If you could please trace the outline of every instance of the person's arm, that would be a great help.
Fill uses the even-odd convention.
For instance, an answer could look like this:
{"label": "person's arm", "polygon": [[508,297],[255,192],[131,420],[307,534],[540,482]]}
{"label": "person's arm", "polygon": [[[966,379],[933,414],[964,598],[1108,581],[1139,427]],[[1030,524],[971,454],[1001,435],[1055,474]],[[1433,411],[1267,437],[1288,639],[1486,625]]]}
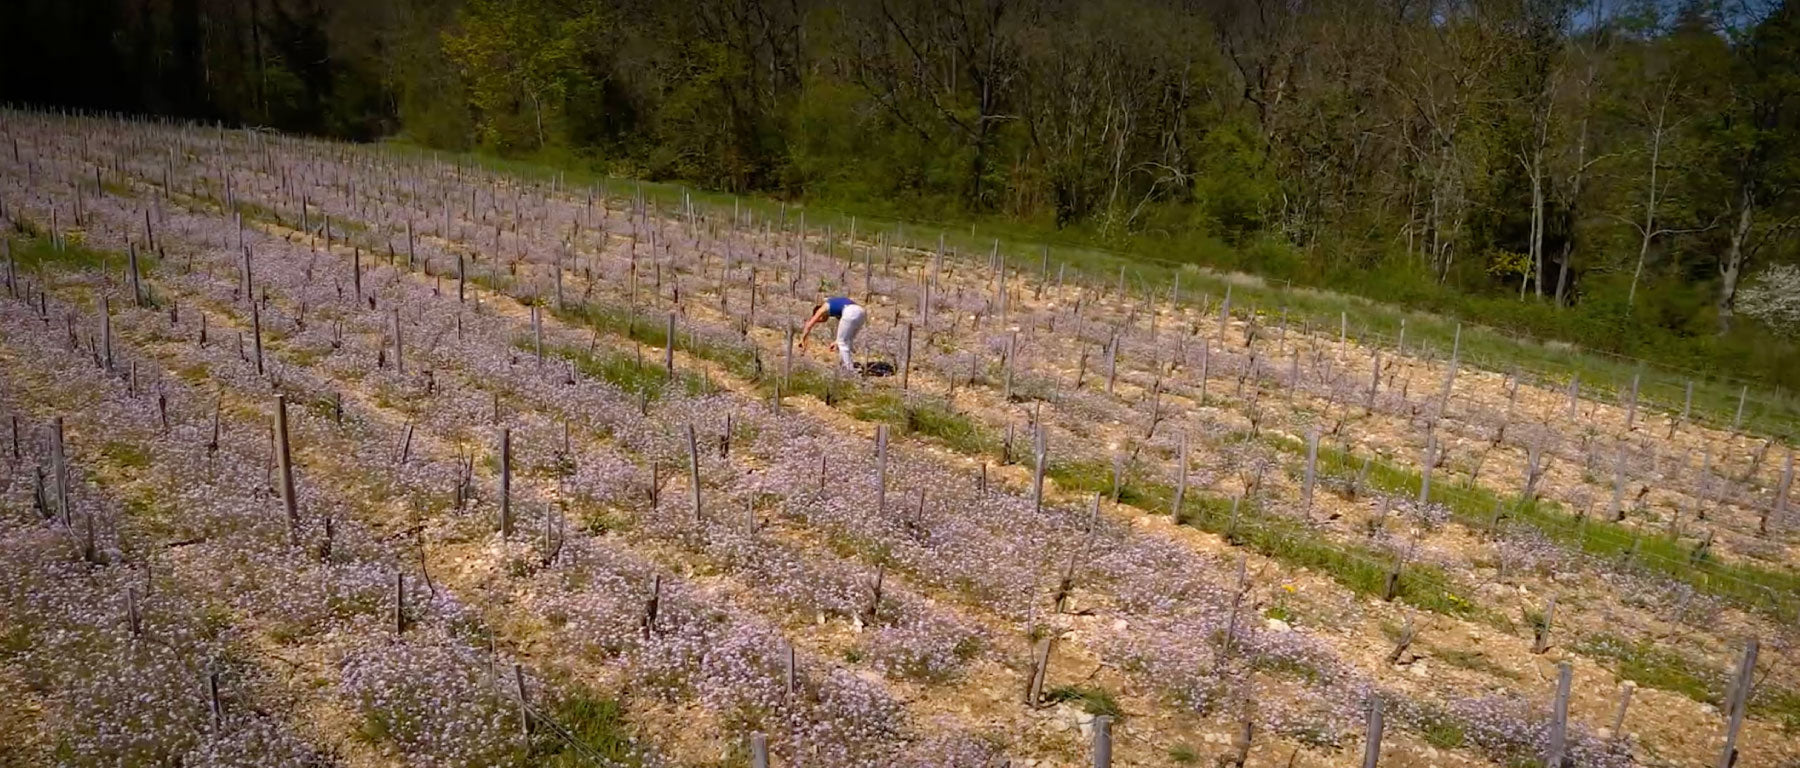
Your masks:
{"label": "person's arm", "polygon": [[816,312],[808,319],[803,328],[800,335],[799,348],[804,349],[811,330],[817,324],[821,322],[829,314],[829,308],[822,304]]}

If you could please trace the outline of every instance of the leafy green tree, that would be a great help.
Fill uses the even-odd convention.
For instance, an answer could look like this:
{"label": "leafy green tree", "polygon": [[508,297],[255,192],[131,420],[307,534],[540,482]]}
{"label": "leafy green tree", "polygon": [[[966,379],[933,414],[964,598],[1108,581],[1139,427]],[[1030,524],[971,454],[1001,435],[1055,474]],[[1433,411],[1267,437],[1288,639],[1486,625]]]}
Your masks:
{"label": "leafy green tree", "polygon": [[456,28],[443,35],[446,57],[458,66],[476,117],[475,126],[482,143],[503,150],[531,147],[542,151],[559,131],[567,93],[586,86],[591,73],[583,65],[606,22],[600,6],[553,0],[515,2],[508,0],[471,0],[458,17]]}
{"label": "leafy green tree", "polygon": [[1723,103],[1712,121],[1716,173],[1726,184],[1729,242],[1718,261],[1719,287],[1715,304],[1721,331],[1730,329],[1741,279],[1760,252],[1800,224],[1800,202],[1794,199],[1800,187],[1800,7],[1784,1],[1752,28],[1747,38],[1734,47]]}

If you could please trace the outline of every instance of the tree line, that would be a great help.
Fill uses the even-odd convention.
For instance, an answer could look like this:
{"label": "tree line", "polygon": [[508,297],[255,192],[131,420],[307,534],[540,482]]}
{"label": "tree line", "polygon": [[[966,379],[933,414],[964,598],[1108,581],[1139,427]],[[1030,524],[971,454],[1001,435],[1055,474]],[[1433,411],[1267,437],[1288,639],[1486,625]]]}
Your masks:
{"label": "tree line", "polygon": [[431,147],[479,150],[739,192],[827,202],[873,213],[1007,222],[1078,241],[1123,246],[1342,288],[1616,351],[1685,358],[1791,383],[1800,378],[1800,237],[1800,10],[1792,0],[696,0],[17,0],[0,12],[10,42],[0,53],[0,97],[10,101],[172,114],[364,140],[398,135]]}

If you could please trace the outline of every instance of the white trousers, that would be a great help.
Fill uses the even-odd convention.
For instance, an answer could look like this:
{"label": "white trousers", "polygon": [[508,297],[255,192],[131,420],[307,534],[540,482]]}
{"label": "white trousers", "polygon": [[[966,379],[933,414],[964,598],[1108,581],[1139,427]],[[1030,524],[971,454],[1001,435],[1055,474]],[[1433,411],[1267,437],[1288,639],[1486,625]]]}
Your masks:
{"label": "white trousers", "polygon": [[866,310],[860,305],[852,304],[844,307],[838,322],[836,332],[836,342],[842,365],[845,369],[854,370],[853,353],[854,342],[862,327],[866,318]]}

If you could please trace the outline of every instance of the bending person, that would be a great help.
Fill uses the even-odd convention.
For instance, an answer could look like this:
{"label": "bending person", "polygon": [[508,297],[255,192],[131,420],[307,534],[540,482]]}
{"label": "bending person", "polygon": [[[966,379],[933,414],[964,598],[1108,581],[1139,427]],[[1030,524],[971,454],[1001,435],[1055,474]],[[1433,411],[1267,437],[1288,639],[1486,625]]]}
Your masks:
{"label": "bending person", "polygon": [[806,322],[801,332],[800,347],[804,349],[812,328],[829,317],[838,319],[835,341],[831,345],[839,354],[842,365],[845,369],[856,371],[853,358],[855,340],[865,321],[866,311],[862,306],[845,297],[832,297],[815,307],[811,316]]}

